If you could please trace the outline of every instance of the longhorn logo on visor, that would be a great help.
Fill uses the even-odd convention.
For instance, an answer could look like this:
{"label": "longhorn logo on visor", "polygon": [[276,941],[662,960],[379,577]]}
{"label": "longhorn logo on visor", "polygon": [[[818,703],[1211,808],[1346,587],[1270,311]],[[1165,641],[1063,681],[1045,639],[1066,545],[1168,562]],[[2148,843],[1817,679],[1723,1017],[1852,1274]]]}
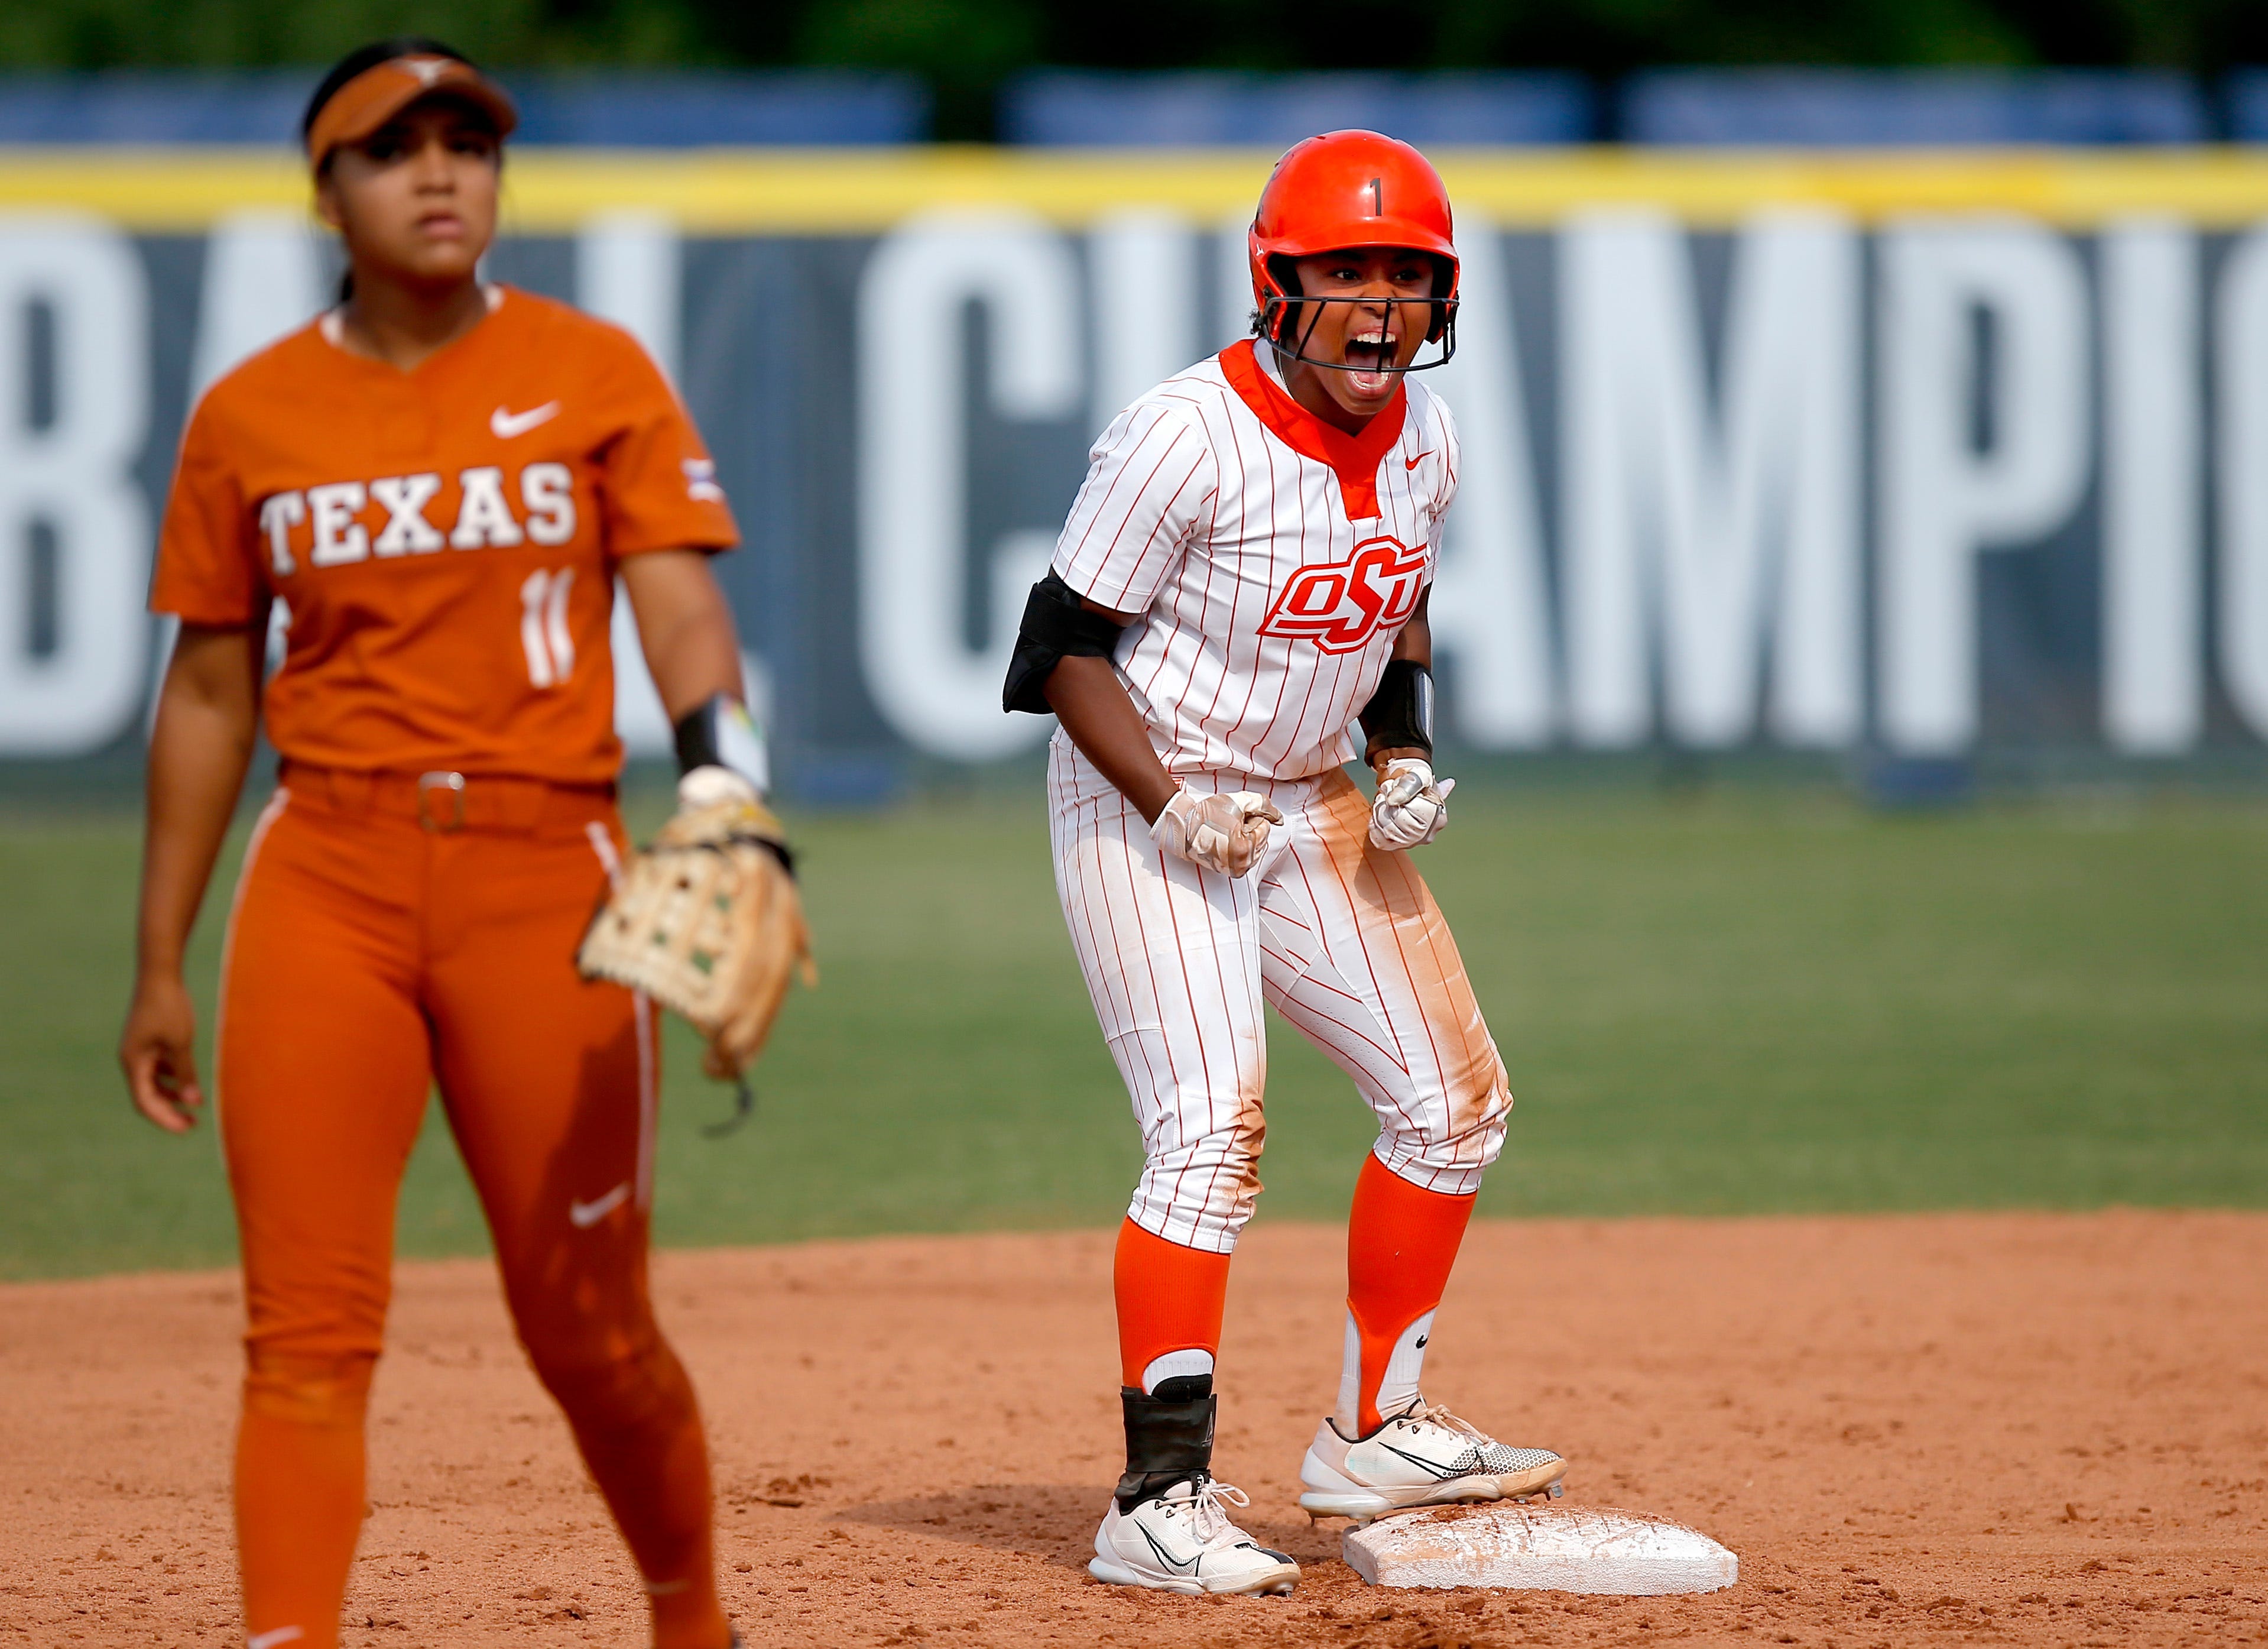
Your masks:
{"label": "longhorn logo on visor", "polygon": [[1425,545],[1410,550],[1389,536],[1359,543],[1346,561],[1302,567],[1288,581],[1260,627],[1260,634],[1311,640],[1325,653],[1345,653],[1361,648],[1381,629],[1399,628],[1416,610],[1426,563]]}

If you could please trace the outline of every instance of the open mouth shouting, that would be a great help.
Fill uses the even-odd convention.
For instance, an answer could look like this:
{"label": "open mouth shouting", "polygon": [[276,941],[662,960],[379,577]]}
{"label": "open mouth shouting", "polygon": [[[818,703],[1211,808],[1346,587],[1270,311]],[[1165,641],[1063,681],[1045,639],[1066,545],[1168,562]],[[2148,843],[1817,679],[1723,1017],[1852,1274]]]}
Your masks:
{"label": "open mouth shouting", "polygon": [[1344,341],[1343,356],[1347,370],[1347,387],[1358,397],[1368,400],[1389,395],[1397,377],[1399,335],[1395,322],[1358,322]]}

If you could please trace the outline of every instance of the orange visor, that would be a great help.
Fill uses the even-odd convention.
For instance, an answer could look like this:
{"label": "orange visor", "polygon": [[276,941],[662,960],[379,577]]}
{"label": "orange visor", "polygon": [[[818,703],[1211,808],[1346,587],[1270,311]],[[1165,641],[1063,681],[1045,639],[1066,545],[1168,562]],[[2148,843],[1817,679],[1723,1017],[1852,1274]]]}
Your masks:
{"label": "orange visor", "polygon": [[380,63],[347,82],[323,105],[306,137],[309,160],[319,166],[335,147],[367,138],[415,100],[431,95],[446,94],[461,99],[485,112],[494,122],[498,137],[508,136],[517,124],[517,108],[503,88],[468,63],[434,55],[408,55]]}

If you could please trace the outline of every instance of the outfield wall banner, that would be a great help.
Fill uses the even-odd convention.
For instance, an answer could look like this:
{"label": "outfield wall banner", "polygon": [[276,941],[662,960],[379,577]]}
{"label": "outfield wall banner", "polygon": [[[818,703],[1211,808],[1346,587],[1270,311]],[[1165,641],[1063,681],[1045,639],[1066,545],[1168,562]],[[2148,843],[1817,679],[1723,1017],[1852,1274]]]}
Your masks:
{"label": "outfield wall banner", "polygon": [[[2255,758],[2268,743],[2268,157],[2241,151],[1800,155],[1579,151],[1447,152],[1465,270],[1459,351],[1433,381],[1461,420],[1466,460],[1432,608],[1446,724],[1462,747],[1493,751],[1801,749],[1944,758],[2052,751],[2135,759]],[[1131,396],[1243,333],[1250,304],[1242,232],[1269,154],[890,152],[527,152],[513,156],[493,277],[567,298],[630,328],[673,374],[710,440],[750,546],[723,563],[792,789],[814,800],[884,795],[916,773],[1027,753],[1047,725],[998,711],[999,680],[1025,588],[1042,569],[1094,436]],[[289,158],[252,151],[0,150],[0,763],[124,762],[141,736],[166,634],[142,613],[154,525],[186,411],[203,384],[321,306],[336,270]],[[665,734],[637,666],[621,673],[623,724],[642,751]]]}

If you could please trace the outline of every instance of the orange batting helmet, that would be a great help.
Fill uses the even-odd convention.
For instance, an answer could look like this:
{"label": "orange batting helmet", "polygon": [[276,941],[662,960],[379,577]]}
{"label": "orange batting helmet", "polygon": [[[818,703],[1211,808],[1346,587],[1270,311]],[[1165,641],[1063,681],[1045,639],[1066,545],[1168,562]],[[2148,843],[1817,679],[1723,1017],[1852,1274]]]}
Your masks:
{"label": "orange batting helmet", "polygon": [[1288,263],[1292,258],[1345,248],[1388,247],[1413,248],[1432,257],[1445,277],[1437,279],[1426,339],[1444,343],[1443,361],[1452,351],[1460,272],[1448,194],[1432,165],[1411,145],[1373,131],[1351,129],[1320,135],[1296,144],[1279,159],[1263,190],[1248,240],[1250,268],[1261,335],[1274,341],[1298,296]]}

